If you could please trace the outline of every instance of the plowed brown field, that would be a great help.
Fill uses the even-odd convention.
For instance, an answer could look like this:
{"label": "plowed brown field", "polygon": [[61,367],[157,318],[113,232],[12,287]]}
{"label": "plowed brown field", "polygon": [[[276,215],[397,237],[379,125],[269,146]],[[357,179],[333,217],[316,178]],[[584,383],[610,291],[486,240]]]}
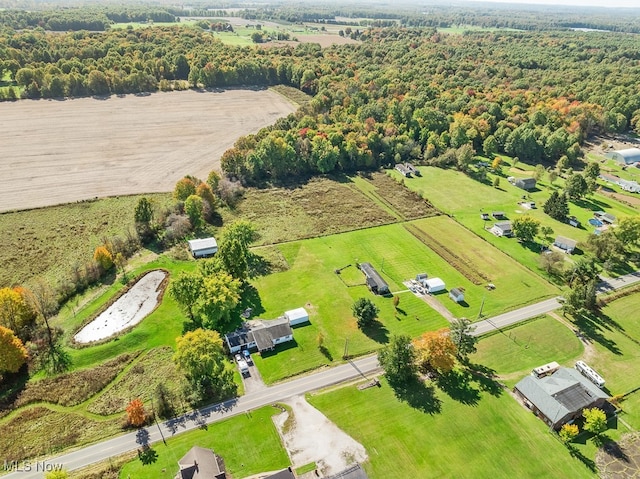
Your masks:
{"label": "plowed brown field", "polygon": [[190,91],[152,94],[145,96],[130,95],[103,99],[88,98],[65,100],[25,100],[12,103],[0,103],[0,117],[3,123],[0,146],[0,211],[33,208],[99,197],[139,193],[171,191],[177,180],[188,173],[205,179],[211,169],[218,168],[220,156],[239,136],[255,132],[294,111],[296,107],[277,93],[267,90],[229,90],[221,92],[202,92]]}

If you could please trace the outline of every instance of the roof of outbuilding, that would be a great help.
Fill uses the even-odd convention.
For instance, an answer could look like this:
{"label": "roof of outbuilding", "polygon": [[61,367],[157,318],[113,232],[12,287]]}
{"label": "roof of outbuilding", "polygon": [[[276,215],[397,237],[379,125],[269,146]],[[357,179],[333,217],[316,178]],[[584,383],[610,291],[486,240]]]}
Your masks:
{"label": "roof of outbuilding", "polygon": [[575,248],[578,242],[575,240],[559,235],[558,235],[554,241],[554,245],[559,246],[565,246],[571,249]]}
{"label": "roof of outbuilding", "polygon": [[615,152],[624,158],[626,162],[640,162],[640,148],[627,148],[629,149],[616,150]]}
{"label": "roof of outbuilding", "polygon": [[199,239],[188,240],[188,243],[191,250],[194,251],[212,248],[217,248],[217,242],[214,237],[205,238]]}

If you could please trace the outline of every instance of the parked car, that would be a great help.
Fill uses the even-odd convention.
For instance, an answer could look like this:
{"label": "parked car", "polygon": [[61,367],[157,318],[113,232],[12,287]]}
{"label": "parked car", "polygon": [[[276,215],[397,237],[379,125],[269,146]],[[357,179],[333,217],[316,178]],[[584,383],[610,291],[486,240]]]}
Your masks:
{"label": "parked car", "polygon": [[239,369],[242,375],[249,374],[249,367],[247,363],[244,359],[240,359],[238,362]]}
{"label": "parked car", "polygon": [[239,362],[243,359],[242,358],[241,354],[237,353],[236,353],[234,357],[236,362],[240,363]]}
{"label": "parked car", "polygon": [[247,349],[246,349],[242,351],[244,359],[248,362],[251,363],[252,361],[250,353]]}

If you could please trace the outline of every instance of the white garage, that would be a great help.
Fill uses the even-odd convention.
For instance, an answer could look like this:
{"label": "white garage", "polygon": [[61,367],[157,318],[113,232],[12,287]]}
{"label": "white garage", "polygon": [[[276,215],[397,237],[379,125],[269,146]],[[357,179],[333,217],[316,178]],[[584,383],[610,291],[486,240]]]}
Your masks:
{"label": "white garage", "polygon": [[196,239],[188,241],[189,248],[194,258],[203,258],[210,257],[216,254],[218,250],[217,240],[213,237],[208,238]]}
{"label": "white garage", "polygon": [[287,311],[284,314],[288,321],[290,326],[301,324],[309,321],[309,315],[305,308],[301,307],[293,310]]}
{"label": "white garage", "polygon": [[439,278],[431,278],[427,280],[426,279],[425,286],[426,288],[429,293],[433,293],[446,290],[445,289],[445,284],[443,280]]}

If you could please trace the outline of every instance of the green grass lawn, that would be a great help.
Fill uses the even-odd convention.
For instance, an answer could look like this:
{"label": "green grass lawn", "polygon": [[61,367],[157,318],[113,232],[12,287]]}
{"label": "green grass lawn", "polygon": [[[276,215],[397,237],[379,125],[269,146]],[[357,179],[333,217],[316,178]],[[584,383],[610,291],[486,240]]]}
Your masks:
{"label": "green grass lawn", "polygon": [[137,458],[125,465],[118,476],[123,479],[131,478],[142,479],[173,478],[178,470],[177,462],[193,445],[212,449],[224,459],[227,470],[233,477],[245,477],[262,472],[282,469],[290,465],[289,459],[282,445],[277,431],[271,419],[279,410],[272,407],[266,407],[208,426],[204,429],[186,433],[167,439],[167,444],[158,443],[152,446],[157,453],[157,461],[146,466]]}
{"label": "green grass lawn", "polygon": [[550,316],[545,315],[503,332],[481,337],[477,347],[478,351],[470,357],[472,362],[484,365],[495,371],[498,375],[508,377],[505,381],[511,387],[529,373],[535,367],[554,361],[573,368],[573,362],[581,356],[584,350],[583,344],[569,328]]}
{"label": "green grass lawn", "polygon": [[[381,388],[372,388],[362,391],[352,386],[310,396],[309,402],[320,410],[346,432],[365,446],[370,460],[364,465],[370,479],[410,477],[428,478],[443,477],[468,478],[488,477],[497,478],[514,478],[566,477],[577,478],[595,477],[579,461],[571,458],[562,444],[549,433],[545,425],[522,407],[508,394],[502,391],[496,396],[480,391],[476,382],[464,385],[476,400],[466,404],[436,389],[435,400],[428,393],[416,395],[417,408],[398,400],[384,379]],[[437,404],[437,411],[430,413],[421,411],[425,403]]]}

